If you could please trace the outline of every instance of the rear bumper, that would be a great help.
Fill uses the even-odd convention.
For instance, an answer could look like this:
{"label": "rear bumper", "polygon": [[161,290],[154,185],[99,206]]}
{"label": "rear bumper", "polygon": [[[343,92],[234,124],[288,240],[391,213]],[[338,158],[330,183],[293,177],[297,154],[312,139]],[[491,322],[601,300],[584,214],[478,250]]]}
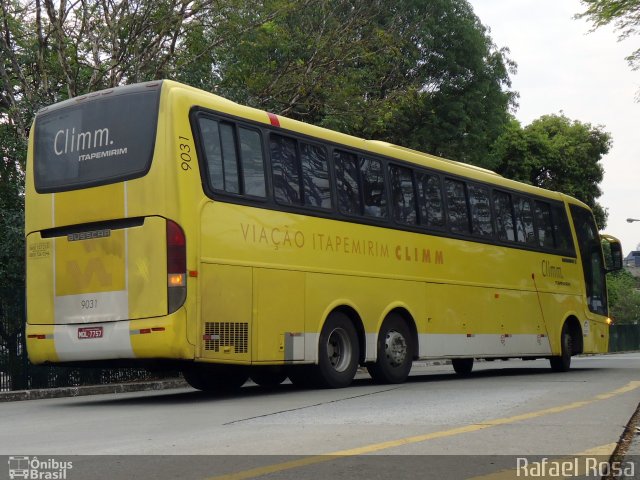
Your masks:
{"label": "rear bumper", "polygon": [[[44,325],[27,324],[26,328],[28,357],[32,364],[79,362],[101,360],[136,359],[161,359],[192,360],[194,356],[194,347],[187,341],[186,313],[184,308],[181,308],[172,315],[145,319],[116,321],[86,324]],[[79,333],[83,329],[88,329],[98,332],[96,336]]]}

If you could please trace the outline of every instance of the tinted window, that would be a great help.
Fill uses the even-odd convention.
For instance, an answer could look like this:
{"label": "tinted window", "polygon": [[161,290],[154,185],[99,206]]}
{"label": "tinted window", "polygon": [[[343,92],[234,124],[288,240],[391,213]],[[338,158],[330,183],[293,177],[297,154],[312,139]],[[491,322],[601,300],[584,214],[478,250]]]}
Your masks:
{"label": "tinted window", "polygon": [[470,229],[469,220],[469,215],[466,198],[465,186],[463,182],[449,179],[445,179],[445,186],[447,205],[448,222],[450,230],[455,233],[469,233]]}
{"label": "tinted window", "polygon": [[557,249],[571,254],[575,254],[575,250],[566,212],[564,206],[559,206],[553,205],[551,208],[551,212],[553,220],[554,236]]}
{"label": "tinted window", "polygon": [[471,209],[472,227],[473,234],[485,237],[494,235],[494,230],[491,212],[491,206],[488,188],[471,185],[468,187],[469,197],[469,201]]}
{"label": "tinted window", "polygon": [[368,216],[379,217],[387,217],[387,203],[382,162],[375,160],[364,158],[360,158],[360,167],[362,183],[362,189],[364,201],[364,214]]}
{"label": "tinted window", "polygon": [[498,238],[505,241],[515,241],[515,236],[513,218],[513,211],[511,197],[508,193],[499,191],[494,191],[493,194],[496,223]]}
{"label": "tinted window", "polygon": [[270,145],[271,163],[273,175],[274,193],[276,200],[281,203],[290,204],[301,204],[300,189],[300,176],[296,150],[296,141],[290,138],[272,134],[270,137]]}
{"label": "tinted window", "polygon": [[545,202],[535,201],[535,211],[537,231],[539,246],[547,248],[554,248],[555,245],[553,231],[553,225],[550,208],[549,204]]}
{"label": "tinted window", "polygon": [[390,167],[391,189],[393,201],[393,215],[396,220],[402,223],[413,225],[417,224],[417,215],[411,169],[393,165]]}
{"label": "tinted window", "polygon": [[322,147],[301,142],[299,146],[300,150],[304,193],[304,205],[323,208],[331,208],[331,196],[328,166],[326,150]]}
{"label": "tinted window", "polygon": [[358,181],[358,168],[356,155],[338,150],[334,150],[334,156],[339,210],[344,213],[361,215],[361,206],[360,191]]}
{"label": "tinted window", "polygon": [[232,193],[239,193],[239,189],[237,161],[233,129],[231,125],[207,118],[202,118],[199,122],[209,182],[214,189],[221,190]]}
{"label": "tinted window", "polygon": [[533,245],[537,245],[534,230],[532,202],[528,199],[520,197],[516,197],[514,202],[516,223],[517,241]]}
{"label": "tinted window", "polygon": [[265,185],[264,162],[261,137],[258,131],[240,128],[239,133],[241,157],[244,188],[243,194],[264,197],[266,193]]}
{"label": "tinted window", "polygon": [[420,216],[420,223],[429,227],[443,228],[445,224],[442,192],[439,177],[435,175],[431,175],[424,173],[416,173],[416,177],[418,190],[418,200]]}
{"label": "tinted window", "polygon": [[587,300],[590,311],[603,315],[607,315],[607,300],[604,265],[600,240],[597,228],[591,212],[583,208],[573,205],[570,206],[579,247],[584,273]]}
{"label": "tinted window", "polygon": [[160,85],[151,88],[148,84],[117,88],[109,95],[101,95],[82,100],[77,99],[69,100],[38,115],[35,122],[34,172],[36,189],[40,192],[53,192],[87,187],[140,177],[146,173],[150,166],[155,142]]}

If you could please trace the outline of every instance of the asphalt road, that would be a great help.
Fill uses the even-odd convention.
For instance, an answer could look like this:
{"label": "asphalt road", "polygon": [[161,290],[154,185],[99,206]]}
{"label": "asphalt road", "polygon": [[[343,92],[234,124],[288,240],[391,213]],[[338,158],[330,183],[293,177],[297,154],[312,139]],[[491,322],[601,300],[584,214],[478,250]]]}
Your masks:
{"label": "asphalt road", "polygon": [[[606,461],[640,402],[640,353],[575,358],[570,373],[552,373],[546,360],[477,362],[470,378],[457,377],[450,366],[415,365],[409,381],[401,385],[374,385],[365,373],[359,376],[351,388],[336,390],[299,390],[288,384],[271,391],[247,383],[237,394],[215,397],[187,389],[0,403],[0,455],[72,461],[75,468],[68,470],[66,478],[214,478],[224,474],[234,474],[223,478],[436,478],[518,478],[515,468],[522,465],[548,467],[536,462],[543,456],[551,458],[574,458],[582,464],[585,457]],[[0,463],[0,479],[7,472]]]}

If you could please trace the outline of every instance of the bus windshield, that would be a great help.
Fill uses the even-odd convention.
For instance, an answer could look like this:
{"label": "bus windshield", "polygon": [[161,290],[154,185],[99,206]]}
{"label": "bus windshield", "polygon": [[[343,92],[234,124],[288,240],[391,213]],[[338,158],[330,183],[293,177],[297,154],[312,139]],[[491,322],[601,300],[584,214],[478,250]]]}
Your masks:
{"label": "bus windshield", "polygon": [[34,164],[35,184],[37,192],[56,192],[101,185],[143,176],[149,169],[153,152],[158,111],[158,106],[161,82],[151,84],[143,84],[92,95],[64,102],[39,114],[35,122],[35,139]]}

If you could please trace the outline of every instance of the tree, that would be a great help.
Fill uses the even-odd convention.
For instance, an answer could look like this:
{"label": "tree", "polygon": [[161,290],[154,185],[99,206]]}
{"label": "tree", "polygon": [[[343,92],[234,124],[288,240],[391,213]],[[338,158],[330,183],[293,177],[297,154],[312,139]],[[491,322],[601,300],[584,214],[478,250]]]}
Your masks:
{"label": "tree", "polygon": [[[586,18],[591,21],[596,29],[606,25],[613,24],[616,30],[620,32],[620,41],[637,34],[640,28],[640,0],[581,0],[582,4],[587,7],[585,11],[575,16],[578,18]],[[632,52],[627,58],[627,60],[634,70],[640,68],[640,48]]]}
{"label": "tree", "polygon": [[608,274],[607,279],[608,296],[610,305],[610,313],[616,324],[640,324],[640,285],[635,277],[627,270],[620,270],[620,271]]}
{"label": "tree", "polygon": [[584,202],[592,208],[598,224],[601,228],[605,228],[607,213],[597,201],[602,193],[599,187],[604,171],[600,161],[611,147],[611,136],[602,127],[571,120],[563,115],[545,115],[523,128],[514,118],[494,145],[492,159],[493,168],[506,177],[551,190],[562,192],[575,197]]}
{"label": "tree", "polygon": [[514,105],[515,94],[509,91],[509,73],[514,71],[515,64],[508,59],[506,50],[497,50],[467,0],[439,0],[427,2],[415,0],[358,2],[353,0],[331,0],[288,2],[275,0],[251,7],[251,14],[270,19],[251,31],[244,31],[217,51],[216,73],[219,77],[218,92],[237,101],[315,124],[363,137],[384,140],[428,152],[482,165],[486,162],[490,147],[508,121],[508,110]]}
{"label": "tree", "polygon": [[13,128],[6,124],[0,124],[0,288],[9,287],[18,288],[24,284],[24,198],[23,194],[24,172],[24,160],[26,156],[25,144]]}

